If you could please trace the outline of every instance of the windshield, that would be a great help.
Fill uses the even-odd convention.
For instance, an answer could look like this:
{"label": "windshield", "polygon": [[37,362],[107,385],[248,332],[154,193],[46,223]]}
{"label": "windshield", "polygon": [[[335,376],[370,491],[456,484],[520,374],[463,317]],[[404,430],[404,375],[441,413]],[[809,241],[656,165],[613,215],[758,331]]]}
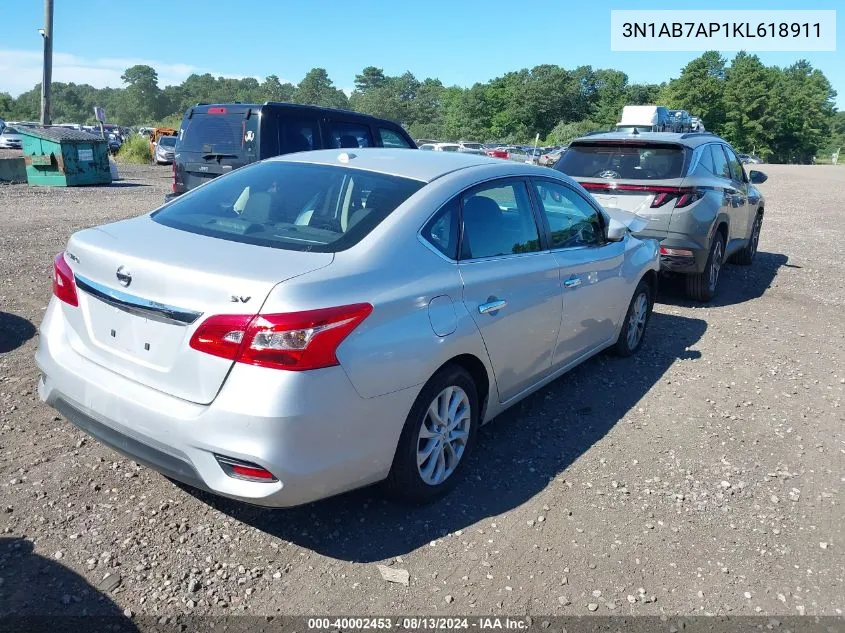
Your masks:
{"label": "windshield", "polygon": [[463,147],[466,148],[476,150],[482,149],[482,145],[479,143],[463,143]]}
{"label": "windshield", "polygon": [[176,141],[176,137],[172,136],[162,136],[158,142],[160,146],[167,147],[175,147]]}
{"label": "windshield", "polygon": [[246,120],[244,113],[211,114],[196,113],[187,122],[183,132],[181,140],[180,151],[210,153],[225,153],[240,154],[243,147]]}
{"label": "windshield", "polygon": [[222,239],[288,250],[324,252],[336,252],[352,247],[367,235],[409,197],[424,186],[424,182],[343,167],[283,162],[264,162],[236,170],[176,199],[152,216],[155,221],[170,227]]}
{"label": "windshield", "polygon": [[572,145],[562,155],[555,168],[560,171],[575,178],[582,177],[635,180],[659,180],[680,178],[683,172],[685,153],[684,147],[678,146],[628,142],[619,144],[609,143],[581,144]]}

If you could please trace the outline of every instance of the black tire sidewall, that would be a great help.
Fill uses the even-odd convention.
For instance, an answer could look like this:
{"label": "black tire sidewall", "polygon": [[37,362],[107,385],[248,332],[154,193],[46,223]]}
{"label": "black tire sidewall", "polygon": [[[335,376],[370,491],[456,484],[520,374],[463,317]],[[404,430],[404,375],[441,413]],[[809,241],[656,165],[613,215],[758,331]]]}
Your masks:
{"label": "black tire sidewall", "polygon": [[[390,474],[386,482],[389,491],[395,499],[417,503],[427,503],[444,495],[457,485],[464,475],[467,460],[472,451],[477,437],[480,409],[476,386],[470,374],[464,369],[456,365],[451,365],[441,369],[426,383],[411,408],[402,430]],[[436,396],[449,386],[457,386],[464,390],[470,400],[471,414],[470,429],[466,447],[459,463],[454,472],[443,482],[434,486],[425,483],[420,476],[416,462],[419,432],[429,406]]]}

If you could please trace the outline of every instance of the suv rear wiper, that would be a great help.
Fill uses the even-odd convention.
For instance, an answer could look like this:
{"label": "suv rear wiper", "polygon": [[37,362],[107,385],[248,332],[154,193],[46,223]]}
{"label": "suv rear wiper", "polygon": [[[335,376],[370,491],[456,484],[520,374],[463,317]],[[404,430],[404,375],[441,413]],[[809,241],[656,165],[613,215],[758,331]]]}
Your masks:
{"label": "suv rear wiper", "polygon": [[203,159],[215,158],[219,160],[223,158],[237,158],[239,154],[211,152],[203,154]]}

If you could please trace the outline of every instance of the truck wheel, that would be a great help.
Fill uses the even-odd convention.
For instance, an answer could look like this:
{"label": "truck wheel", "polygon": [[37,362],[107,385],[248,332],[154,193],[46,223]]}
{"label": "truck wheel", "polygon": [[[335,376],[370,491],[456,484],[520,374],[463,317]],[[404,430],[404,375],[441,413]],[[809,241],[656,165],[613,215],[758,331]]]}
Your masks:
{"label": "truck wheel", "polygon": [[712,300],[715,295],[719,277],[723,263],[724,249],[724,238],[718,230],[714,235],[707,261],[704,270],[700,273],[686,276],[686,292],[689,298],[696,301],[705,302]]}
{"label": "truck wheel", "polygon": [[760,234],[762,226],[763,217],[761,213],[758,213],[753,224],[751,235],[748,242],[745,247],[733,255],[730,260],[733,263],[746,266],[752,264],[758,248]]}

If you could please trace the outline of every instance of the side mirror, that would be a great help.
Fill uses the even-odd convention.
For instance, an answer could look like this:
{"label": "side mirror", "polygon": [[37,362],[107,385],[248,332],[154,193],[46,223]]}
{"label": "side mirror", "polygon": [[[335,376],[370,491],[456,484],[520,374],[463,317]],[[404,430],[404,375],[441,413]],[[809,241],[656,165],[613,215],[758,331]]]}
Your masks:
{"label": "side mirror", "polygon": [[750,170],[749,179],[752,184],[760,184],[765,182],[768,178],[766,174],[762,172],[755,170]]}
{"label": "side mirror", "polygon": [[606,239],[610,242],[619,242],[623,240],[628,232],[628,228],[624,224],[613,218],[610,218],[606,230]]}

